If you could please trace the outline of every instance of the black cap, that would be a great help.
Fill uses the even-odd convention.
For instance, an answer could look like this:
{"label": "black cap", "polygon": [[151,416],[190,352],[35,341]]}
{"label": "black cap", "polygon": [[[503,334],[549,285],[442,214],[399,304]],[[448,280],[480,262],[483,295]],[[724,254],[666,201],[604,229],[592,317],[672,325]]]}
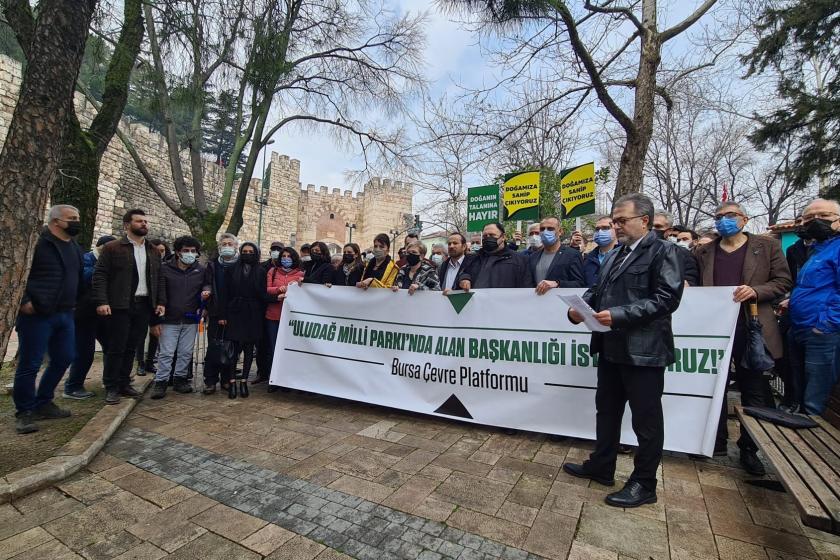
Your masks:
{"label": "black cap", "polygon": [[281,250],[285,248],[285,246],[282,242],[278,241],[271,242],[270,249],[279,249]]}
{"label": "black cap", "polygon": [[96,243],[96,247],[99,247],[107,243],[116,239],[114,236],[110,235],[105,235],[100,237],[99,237]]}

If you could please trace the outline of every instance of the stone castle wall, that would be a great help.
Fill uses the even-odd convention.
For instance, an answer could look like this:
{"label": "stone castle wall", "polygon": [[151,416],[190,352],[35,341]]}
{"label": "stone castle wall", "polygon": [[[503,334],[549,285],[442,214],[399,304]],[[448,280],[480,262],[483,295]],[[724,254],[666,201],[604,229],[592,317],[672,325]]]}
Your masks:
{"label": "stone castle wall", "polygon": [[[412,187],[374,178],[355,196],[348,190],[342,191],[309,185],[305,191],[300,186],[300,161],[272,152],[270,158],[270,178],[266,204],[262,206],[262,249],[267,250],[271,241],[294,242],[296,247],[319,239],[341,246],[350,237],[344,223],[355,223],[357,227],[353,233],[353,240],[365,247],[370,246],[376,233],[402,228],[402,214],[412,212]],[[98,211],[94,237],[122,232],[121,217],[128,208],[144,208],[149,216],[151,237],[160,237],[168,241],[189,232],[186,224],[169,209],[150,188],[123,144],[115,135],[104,154],[100,169]],[[124,121],[120,128],[131,137],[137,151],[157,183],[173,200],[178,200],[174,189],[165,139],[142,124]],[[22,77],[20,63],[0,54],[0,143],[5,139],[15,106]],[[243,214],[244,222],[239,234],[240,239],[257,241],[259,224],[261,180],[252,179]],[[204,177],[206,197],[211,208],[218,202],[224,183],[224,169],[211,161],[204,161]],[[96,114],[95,108],[78,92],[75,99],[77,114],[82,125],[87,126]],[[190,168],[185,154],[181,154],[188,187],[192,184]],[[227,216],[229,220],[233,204],[232,200]],[[260,159],[257,174],[262,172]]]}

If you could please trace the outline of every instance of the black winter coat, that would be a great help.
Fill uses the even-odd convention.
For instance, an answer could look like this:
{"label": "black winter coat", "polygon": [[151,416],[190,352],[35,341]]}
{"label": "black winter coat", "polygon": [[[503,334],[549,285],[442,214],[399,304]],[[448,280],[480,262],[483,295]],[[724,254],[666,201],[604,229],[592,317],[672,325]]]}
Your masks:
{"label": "black winter coat", "polygon": [[332,283],[335,270],[329,260],[325,262],[320,261],[312,265],[305,274],[303,281],[304,283],[323,284]]}
{"label": "black winter coat", "polygon": [[225,319],[227,324],[223,338],[240,342],[254,343],[259,341],[262,336],[263,328],[263,320],[267,300],[266,281],[266,275],[259,263],[252,265],[246,265],[239,260],[235,265],[224,270],[224,284],[220,290],[217,306],[220,311],[217,319]]}
{"label": "black winter coat", "polygon": [[161,283],[159,297],[160,304],[165,306],[166,312],[161,322],[171,324],[196,323],[195,316],[200,305],[200,295],[203,290],[210,290],[210,284],[205,267],[197,262],[192,264],[188,269],[182,270],[175,261],[171,260],[162,265],[160,273]]}
{"label": "black winter coat", "polygon": [[[31,302],[37,313],[42,315],[51,314],[57,311],[58,301],[62,294],[65,274],[65,264],[58,243],[65,243],[53,235],[48,228],[44,228],[36,244],[31,267],[21,305]],[[77,295],[84,291],[83,266],[83,253],[76,240],[69,240],[78,257],[78,286]]]}
{"label": "black winter coat", "polygon": [[347,274],[344,273],[343,265],[333,271],[330,283],[334,285],[343,286],[354,286],[361,281],[364,268],[362,264],[357,265]]}
{"label": "black winter coat", "polygon": [[469,280],[472,288],[534,288],[534,282],[528,258],[521,253],[515,252],[507,248],[497,253],[488,253],[483,250],[469,263],[468,269],[459,274],[459,282],[463,280]]}
{"label": "black winter coat", "polygon": [[670,316],[679,307],[684,287],[683,259],[678,251],[685,250],[668,241],[659,240],[654,233],[648,233],[617,270],[613,270],[613,265],[622,251],[613,251],[603,263],[596,286],[588,290],[582,297],[595,311],[610,310],[612,317],[612,330],[602,333],[593,332],[590,352],[615,363],[631,365],[664,367],[674,362],[674,343]]}

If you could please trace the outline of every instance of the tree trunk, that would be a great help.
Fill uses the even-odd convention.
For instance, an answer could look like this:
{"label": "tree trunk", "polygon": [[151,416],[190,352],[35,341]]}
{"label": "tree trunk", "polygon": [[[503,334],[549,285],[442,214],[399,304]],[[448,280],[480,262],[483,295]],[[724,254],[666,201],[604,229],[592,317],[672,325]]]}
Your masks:
{"label": "tree trunk", "polygon": [[655,19],[651,22],[647,16],[644,22],[646,29],[642,42],[639,64],[636,80],[633,123],[633,132],[627,134],[625,146],[622,153],[614,195],[616,199],[624,194],[641,192],[643,184],[644,165],[652,135],[655,108],[656,76],[661,59],[661,43],[655,27],[656,23]]}
{"label": "tree trunk", "polygon": [[17,102],[0,158],[0,229],[3,233],[3,241],[0,245],[0,354],[4,356],[25,287],[35,243],[43,221],[47,197],[59,167],[66,131],[67,114],[72,108],[75,85],[96,0],[42,0],[39,5],[38,16]]}
{"label": "tree trunk", "polygon": [[68,116],[66,144],[59,173],[51,189],[51,200],[53,204],[60,203],[72,205],[79,209],[82,223],[82,234],[77,238],[82,247],[91,247],[98,206],[98,183],[101,159],[116,130],[128,99],[129,83],[133,66],[140,49],[144,30],[141,6],[141,0],[126,0],[124,4],[124,18],[120,36],[113,53],[106,73],[102,104],[88,130],[82,130],[75,112],[71,110]]}

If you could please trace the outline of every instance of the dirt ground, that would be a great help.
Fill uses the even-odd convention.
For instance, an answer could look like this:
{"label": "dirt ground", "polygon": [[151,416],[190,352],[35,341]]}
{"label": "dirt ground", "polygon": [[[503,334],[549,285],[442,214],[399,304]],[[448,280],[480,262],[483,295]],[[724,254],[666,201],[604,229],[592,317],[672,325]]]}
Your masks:
{"label": "dirt ground", "polygon": [[[14,423],[15,409],[11,394],[0,394],[0,477],[21,468],[38,463],[48,458],[76,434],[103,406],[103,390],[101,385],[102,355],[98,351],[86,383],[86,388],[97,393],[96,397],[82,401],[61,398],[63,387],[63,379],[57,388],[55,401],[58,406],[70,409],[73,415],[67,419],[44,421],[38,422],[41,431],[32,434],[20,435],[15,432]],[[14,373],[11,369],[10,363],[5,363],[0,371],[0,387],[12,382]]]}

